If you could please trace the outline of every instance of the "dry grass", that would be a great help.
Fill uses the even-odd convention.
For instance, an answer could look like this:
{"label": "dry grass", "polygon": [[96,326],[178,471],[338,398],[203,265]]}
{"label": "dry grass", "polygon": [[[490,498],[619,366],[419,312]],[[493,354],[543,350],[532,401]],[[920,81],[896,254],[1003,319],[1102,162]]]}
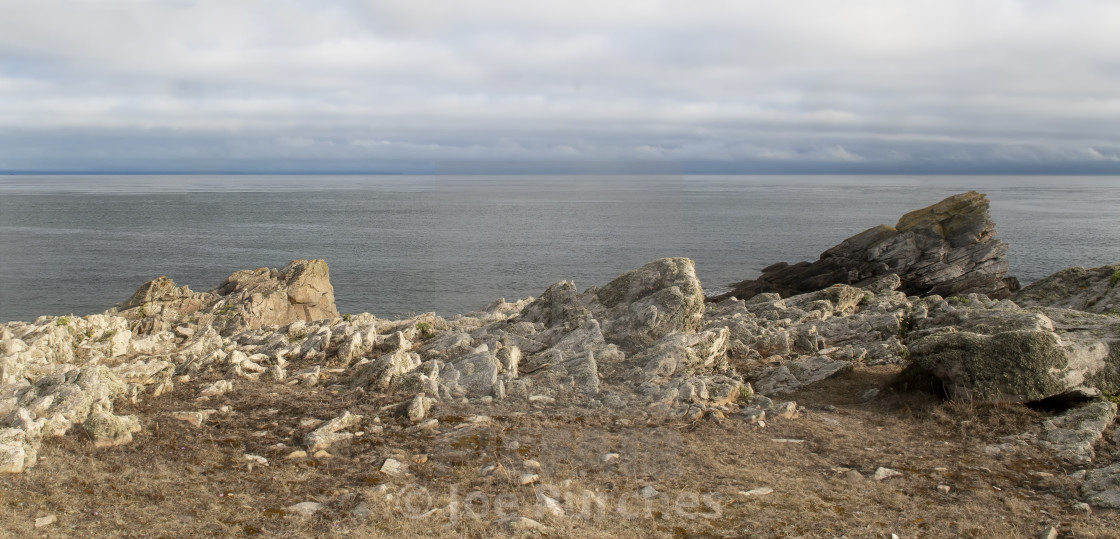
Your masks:
{"label": "dry grass", "polygon": [[[538,519],[549,527],[547,537],[890,537],[1026,537],[1052,525],[1070,537],[1114,537],[1120,521],[1115,512],[1073,513],[1077,486],[1064,475],[1074,470],[1036,447],[1021,444],[1012,455],[988,456],[981,448],[1033,428],[1044,414],[1019,406],[984,406],[941,402],[923,393],[895,394],[886,388],[896,369],[883,367],[858,370],[789,397],[808,409],[802,417],[757,428],[737,419],[686,421],[651,418],[639,410],[617,415],[500,404],[485,408],[440,403],[435,410],[443,433],[409,431],[403,420],[382,415],[387,430],[330,447],[331,458],[284,459],[308,430],[301,418],[331,419],[345,410],[372,415],[392,397],[379,398],[252,383],[202,406],[190,400],[198,387],[180,387],[172,396],[118,408],[141,416],[145,429],[132,445],[100,450],[76,434],[44,443],[39,465],[21,476],[0,477],[0,519],[5,537],[189,537],[212,536],[310,537],[349,535],[359,537],[487,537],[505,533],[491,524],[502,510]],[[570,506],[566,517],[541,516],[537,492],[580,501],[583,490],[595,492],[604,505]],[[195,428],[169,417],[170,412],[227,404],[236,411]],[[524,458],[542,463],[541,483],[532,487],[518,484]],[[303,500],[327,503],[329,507],[309,519],[291,515],[285,508]],[[377,471],[387,456],[410,463],[408,477],[390,478]],[[452,429],[477,412],[494,417],[490,427]],[[876,482],[869,477],[880,465],[902,471],[903,476]],[[1098,448],[1098,464],[1110,463],[1118,449],[1110,441]],[[244,453],[266,456],[271,466],[249,468]],[[500,461],[505,471],[482,477],[479,468]],[[59,522],[36,530],[34,519],[51,513]],[[355,519],[349,512],[364,501],[372,517]],[[622,455],[619,463],[604,466],[598,458],[609,451]],[[870,387],[882,388],[880,396],[865,403],[859,396]],[[746,497],[739,492],[769,486],[772,494]],[[649,485],[660,493],[648,501],[636,492]],[[845,469],[857,470],[864,478],[853,478]]]}

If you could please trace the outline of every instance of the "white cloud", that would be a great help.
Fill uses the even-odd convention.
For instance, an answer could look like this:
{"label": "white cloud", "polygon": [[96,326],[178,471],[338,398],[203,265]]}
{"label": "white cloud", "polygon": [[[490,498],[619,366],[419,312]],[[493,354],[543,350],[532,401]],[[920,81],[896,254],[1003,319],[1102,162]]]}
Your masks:
{"label": "white cloud", "polygon": [[0,128],[16,143],[0,145],[0,162],[8,167],[51,168],[63,152],[75,166],[97,168],[104,154],[126,162],[131,148],[144,148],[143,160],[171,159],[203,148],[214,161],[242,167],[277,159],[344,160],[366,163],[448,159],[649,159],[861,163],[1112,163],[1120,119],[1119,3],[1102,0],[1073,0],[1059,4],[1026,0],[800,1],[656,0],[514,2],[510,0],[281,2],[0,0]]}

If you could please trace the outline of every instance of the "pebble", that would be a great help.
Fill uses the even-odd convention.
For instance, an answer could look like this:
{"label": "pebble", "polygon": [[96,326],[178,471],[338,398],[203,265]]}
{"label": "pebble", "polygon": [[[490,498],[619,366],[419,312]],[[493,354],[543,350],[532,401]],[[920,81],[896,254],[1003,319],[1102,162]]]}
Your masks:
{"label": "pebble", "polygon": [[493,524],[504,527],[511,531],[517,532],[528,531],[533,531],[542,532],[547,530],[547,527],[535,520],[524,517],[516,516],[512,516],[497,520]]}
{"label": "pebble", "polygon": [[1092,513],[1092,508],[1088,503],[1080,502],[1076,502],[1071,505],[1071,509],[1073,512],[1085,515],[1088,515]]}
{"label": "pebble", "polygon": [[260,465],[265,466],[269,466],[269,461],[265,458],[261,456],[252,454],[243,454],[244,458],[251,463]]}
{"label": "pebble", "polygon": [[286,459],[300,459],[308,457],[308,453],[303,450],[295,450],[287,455]]}
{"label": "pebble", "polygon": [[334,456],[325,450],[320,450],[314,453],[313,457],[317,459],[328,459]]}
{"label": "pebble", "polygon": [[35,527],[38,528],[47,526],[53,524],[58,521],[56,515],[51,514],[43,517],[35,518]]}
{"label": "pebble", "polygon": [[315,502],[308,501],[295,504],[286,508],[286,511],[304,517],[310,517],[320,510],[323,506],[322,504]]}
{"label": "pebble", "polygon": [[770,494],[774,491],[771,487],[760,487],[746,491],[740,491],[739,493],[744,496],[758,496]]}
{"label": "pebble", "polygon": [[879,467],[873,475],[873,479],[880,481],[890,478],[900,476],[903,474],[899,471],[888,468],[883,467]]}
{"label": "pebble", "polygon": [[620,461],[620,454],[616,453],[606,453],[600,457],[601,463],[605,465],[609,465]]}
{"label": "pebble", "polygon": [[539,482],[540,478],[539,474],[531,473],[527,473],[525,474],[521,474],[519,478],[519,484],[523,486],[534,484]]}
{"label": "pebble", "polygon": [[951,486],[942,484],[937,486],[937,490],[943,493],[947,494],[951,492]]}
{"label": "pebble", "polygon": [[659,493],[654,487],[650,486],[645,486],[638,491],[640,495],[645,498],[652,498],[658,495]]}
{"label": "pebble", "polygon": [[1038,539],[1057,539],[1058,535],[1058,532],[1056,528],[1051,525],[1042,531],[1037,535]]}

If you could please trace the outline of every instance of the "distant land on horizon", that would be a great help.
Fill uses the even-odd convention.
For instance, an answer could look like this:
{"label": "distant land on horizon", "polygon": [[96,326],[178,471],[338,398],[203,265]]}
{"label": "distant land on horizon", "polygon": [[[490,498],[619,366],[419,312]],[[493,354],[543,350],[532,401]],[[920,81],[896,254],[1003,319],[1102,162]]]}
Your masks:
{"label": "distant land on horizon", "polygon": [[952,163],[931,165],[870,163],[739,164],[729,163],[668,163],[652,162],[593,163],[486,162],[445,164],[419,163],[403,164],[394,168],[336,168],[325,162],[322,166],[284,167],[248,167],[238,168],[176,167],[141,169],[128,167],[38,170],[0,170],[0,175],[300,175],[506,175],[513,174],[536,175],[564,174],[585,175],[601,174],[666,175],[678,174],[687,175],[1055,175],[1098,175],[1103,176],[1120,175],[1120,162],[1077,163],[1073,164],[1039,163],[1030,164]]}

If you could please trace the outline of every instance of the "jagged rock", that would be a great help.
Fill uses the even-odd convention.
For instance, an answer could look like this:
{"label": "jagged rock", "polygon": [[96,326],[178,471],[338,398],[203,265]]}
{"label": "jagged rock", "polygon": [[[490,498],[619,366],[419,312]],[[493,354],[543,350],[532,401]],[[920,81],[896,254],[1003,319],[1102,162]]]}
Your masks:
{"label": "jagged rock", "polygon": [[912,364],[905,376],[919,376],[923,373],[931,374],[941,381],[950,396],[965,400],[1028,402],[1080,391],[1084,388],[1115,392],[1120,386],[1120,318],[1061,309],[1025,310],[1000,308],[998,304],[983,305],[983,296],[975,299],[963,298],[934,304],[926,317],[920,320],[907,342]]}
{"label": "jagged rock", "polygon": [[304,443],[309,452],[327,448],[333,444],[343,440],[347,440],[353,437],[353,433],[339,431],[358,425],[364,416],[352,414],[347,410],[340,416],[329,421],[305,436]]}
{"label": "jagged rock", "polygon": [[141,286],[129,300],[110,311],[138,321],[138,329],[145,334],[176,326],[193,320],[212,326],[227,335],[246,329],[285,325],[297,320],[307,321],[335,318],[340,316],[335,305],[333,287],[329,280],[329,270],[324,260],[294,260],[282,269],[261,268],[253,270],[241,270],[230,275],[221,286],[206,292],[193,292],[187,287],[177,287],[173,281],[162,276]]}
{"label": "jagged rock", "polygon": [[1071,462],[1080,464],[1091,462],[1095,454],[1092,446],[1102,435],[1105,429],[1111,425],[1117,415],[1117,405],[1109,401],[1097,400],[1069,410],[1051,419],[1046,420],[1043,425],[1043,432],[1038,444],[1052,449],[1061,457]]}
{"label": "jagged rock", "polygon": [[985,195],[971,191],[950,197],[936,204],[904,215],[894,227],[879,225],[845,240],[840,244],[824,252],[816,262],[803,262],[793,265],[781,263],[765,268],[759,278],[737,283],[729,293],[712,298],[717,301],[729,297],[747,299],[761,293],[774,292],[787,296],[823,289],[834,284],[851,284],[894,272],[900,277],[902,290],[908,295],[954,295],[975,292],[998,298],[1008,298],[1014,285],[1004,279],[1009,267],[1005,257],[1008,247],[996,238],[994,225],[989,216],[989,201]]}
{"label": "jagged rock", "polygon": [[1067,268],[1025,287],[1016,293],[1013,298],[1016,303],[1024,307],[1036,306],[1065,308],[1105,314],[1120,315],[1120,264],[1116,264],[1089,269],[1078,267]]}
{"label": "jagged rock", "polygon": [[616,344],[624,351],[633,351],[650,345],[670,333],[694,331],[700,328],[704,311],[704,297],[702,285],[696,275],[693,261],[686,258],[664,258],[620,276],[601,288],[589,290],[607,312],[595,314],[603,325],[602,329],[607,342]]}
{"label": "jagged rock", "polygon": [[37,452],[35,446],[24,431],[16,428],[1,428],[0,433],[0,474],[18,474],[37,463]]}
{"label": "jagged rock", "polygon": [[774,395],[797,390],[803,386],[823,380],[841,373],[849,371],[854,367],[850,361],[834,360],[820,355],[802,360],[784,361],[773,367],[767,369],[758,375],[752,384],[758,393]]}
{"label": "jagged rock", "polygon": [[424,419],[432,405],[433,402],[431,398],[427,397],[423,394],[417,394],[409,404],[406,413],[409,419],[412,423],[416,423]]}

